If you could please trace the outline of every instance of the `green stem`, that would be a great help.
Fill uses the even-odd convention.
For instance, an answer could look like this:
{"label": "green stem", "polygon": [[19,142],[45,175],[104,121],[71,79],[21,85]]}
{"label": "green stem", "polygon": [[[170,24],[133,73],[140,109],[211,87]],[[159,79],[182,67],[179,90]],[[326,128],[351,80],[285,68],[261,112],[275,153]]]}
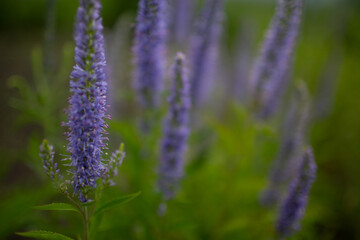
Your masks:
{"label": "green stem", "polygon": [[85,233],[84,240],[89,240],[89,219],[87,206],[84,207],[84,212],[83,216],[84,220],[84,231]]}
{"label": "green stem", "polygon": [[77,209],[79,209],[79,210],[81,214],[83,219],[84,229],[84,240],[89,240],[89,218],[87,206],[81,207],[75,200],[70,197],[68,193],[62,190],[60,186],[59,188],[60,192],[70,200]]}
{"label": "green stem", "polygon": [[101,185],[101,189],[99,194],[95,199],[95,201],[91,208],[90,212],[90,216],[92,216],[94,212],[96,206],[103,193],[105,188],[104,185]]}
{"label": "green stem", "polygon": [[60,192],[71,201],[76,208],[82,213],[83,211],[79,204],[78,204],[70,197],[68,193],[64,191],[59,187]]}

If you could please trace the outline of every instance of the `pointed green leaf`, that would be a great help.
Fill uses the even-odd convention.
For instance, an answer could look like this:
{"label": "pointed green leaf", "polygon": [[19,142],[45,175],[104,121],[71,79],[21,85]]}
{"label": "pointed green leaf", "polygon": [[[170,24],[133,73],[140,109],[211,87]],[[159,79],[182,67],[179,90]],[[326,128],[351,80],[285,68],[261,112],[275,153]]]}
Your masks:
{"label": "pointed green leaf", "polygon": [[94,213],[94,216],[96,216],[112,208],[117,206],[128,202],[139,196],[141,192],[137,192],[137,193],[132,194],[116,198],[104,203],[97,208]]}
{"label": "pointed green leaf", "polygon": [[80,213],[78,209],[72,205],[71,204],[63,203],[52,203],[50,204],[38,206],[33,207],[34,209],[41,210],[45,210],[62,211],[74,211]]}
{"label": "pointed green leaf", "polygon": [[22,236],[27,237],[44,240],[73,240],[73,239],[61,234],[47,231],[43,231],[41,230],[39,231],[31,231],[27,232],[17,233],[15,234]]}

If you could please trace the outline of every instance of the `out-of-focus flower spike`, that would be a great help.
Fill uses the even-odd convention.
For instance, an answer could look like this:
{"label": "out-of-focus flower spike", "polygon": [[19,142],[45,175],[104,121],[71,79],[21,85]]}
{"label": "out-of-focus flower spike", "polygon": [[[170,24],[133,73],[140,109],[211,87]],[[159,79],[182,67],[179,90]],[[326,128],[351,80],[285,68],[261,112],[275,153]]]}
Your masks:
{"label": "out-of-focus flower spike", "polygon": [[159,187],[163,195],[166,200],[170,199],[174,197],[179,184],[179,182],[183,175],[183,170],[184,160],[189,130],[188,124],[189,124],[190,97],[189,92],[190,88],[185,67],[185,58],[182,53],[178,53],[175,59],[175,62],[172,68],[172,81],[171,94],[169,98],[169,110],[164,125],[164,134],[161,147],[161,156],[159,170],[159,182],[158,180]]}
{"label": "out-of-focus flower spike", "polygon": [[125,105],[129,103],[122,98],[129,92],[129,87],[128,74],[124,74],[128,70],[131,65],[131,60],[130,54],[132,53],[127,50],[131,45],[130,41],[131,25],[132,20],[130,16],[126,14],[127,15],[122,15],[117,19],[111,32],[108,32],[105,36],[106,41],[107,71],[108,92],[108,96],[107,101],[110,106],[109,110],[108,110],[113,118],[121,117],[119,113],[123,112]]}
{"label": "out-of-focus flower spike", "polygon": [[68,121],[66,125],[69,127],[68,136],[68,151],[71,155],[71,165],[73,168],[73,178],[72,183],[74,191],[78,196],[80,200],[84,202],[88,201],[89,194],[96,186],[96,180],[102,176],[104,165],[102,162],[102,154],[107,145],[107,140],[103,135],[107,126],[104,119],[109,117],[106,113],[107,107],[106,103],[107,87],[105,72],[105,62],[104,39],[102,33],[102,19],[100,15],[101,3],[97,0],[80,0],[80,4],[78,8],[75,29],[75,60],[76,64],[71,74],[70,89],[72,95],[69,100]]}
{"label": "out-of-focus flower spike", "polygon": [[303,6],[303,0],[279,0],[276,13],[269,28],[265,39],[262,46],[261,52],[254,65],[250,79],[250,88],[252,99],[260,117],[265,118],[271,116],[277,108],[282,98],[283,93],[287,85],[291,78],[291,71],[293,59],[293,53],[296,46],[296,42],[300,25]]}
{"label": "out-of-focus flower spike", "polygon": [[256,25],[247,21],[244,19],[240,25],[237,32],[236,37],[236,44],[234,53],[229,64],[231,68],[233,83],[228,85],[229,89],[228,90],[229,94],[232,95],[235,100],[244,103],[248,102],[249,95],[248,88],[249,90],[248,76],[250,72],[249,70],[251,67],[251,61],[253,58],[253,50],[254,30]]}
{"label": "out-of-focus flower spike", "polygon": [[113,180],[116,175],[117,177],[118,171],[118,167],[122,164],[123,160],[125,157],[124,144],[121,144],[118,150],[115,151],[112,155],[107,163],[106,170],[105,169],[103,180],[104,184],[113,186],[115,184]]}
{"label": "out-of-focus flower spike", "polygon": [[172,16],[168,16],[172,18],[172,29],[169,30],[171,30],[173,35],[172,37],[175,43],[180,44],[183,46],[187,43],[187,37],[190,31],[191,20],[193,19],[194,9],[195,9],[196,1],[192,0],[175,0],[173,5],[172,8]]}
{"label": "out-of-focus flower spike", "polygon": [[223,12],[224,4],[223,0],[208,0],[204,2],[201,16],[196,26],[194,34],[192,37],[189,55],[190,63],[190,75],[189,79],[191,86],[191,98],[193,106],[197,106],[204,101],[212,83],[212,78],[215,72],[216,64],[215,64],[217,52],[217,47],[219,40],[221,29],[221,21],[223,17]]}
{"label": "out-of-focus flower spike", "polygon": [[312,112],[312,121],[323,119],[327,117],[331,114],[334,103],[339,77],[340,70],[342,62],[342,53],[337,50],[330,55],[325,64],[322,74],[315,91],[315,97]]}
{"label": "out-of-focus flower spike", "polygon": [[308,201],[309,192],[313,182],[315,181],[316,175],[316,165],[311,147],[308,147],[302,154],[301,164],[299,169],[297,175],[290,185],[287,197],[284,200],[280,208],[279,217],[277,224],[276,229],[281,238],[290,235],[295,231],[299,230],[300,226],[300,222],[303,217]]}
{"label": "out-of-focus flower spike", "polygon": [[305,138],[308,124],[309,123],[310,97],[304,82],[300,82],[295,90],[282,127],[282,134],[279,149],[273,166],[270,172],[267,189],[262,193],[261,200],[262,204],[266,206],[271,206],[276,204],[281,197],[284,188],[287,184],[292,176],[294,175],[299,164],[298,161]]}
{"label": "out-of-focus flower spike", "polygon": [[46,174],[50,177],[51,180],[55,181],[55,182],[61,178],[60,174],[59,173],[60,170],[58,168],[57,163],[54,163],[54,153],[53,146],[49,144],[49,143],[45,138],[39,148],[40,150],[39,155],[42,160],[44,169]]}
{"label": "out-of-focus flower spike", "polygon": [[47,74],[52,74],[55,70],[56,65],[55,63],[56,55],[54,50],[57,49],[53,46],[55,45],[56,30],[55,32],[56,24],[56,8],[57,0],[47,0],[46,5],[46,20],[45,24],[46,24],[45,28],[43,61],[43,63],[44,69]]}
{"label": "out-of-focus flower spike", "polygon": [[140,104],[145,109],[151,109],[156,108],[159,103],[160,92],[162,89],[164,75],[166,42],[165,15],[165,0],[140,0],[138,9],[134,50],[135,78],[135,88],[137,91]]}

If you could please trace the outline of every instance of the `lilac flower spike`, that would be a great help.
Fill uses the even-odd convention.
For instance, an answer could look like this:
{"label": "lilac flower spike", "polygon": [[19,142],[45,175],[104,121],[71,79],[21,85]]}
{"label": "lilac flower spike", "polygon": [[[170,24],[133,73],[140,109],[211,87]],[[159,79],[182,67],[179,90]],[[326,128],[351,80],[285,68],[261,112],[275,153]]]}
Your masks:
{"label": "lilac flower spike", "polygon": [[68,121],[66,125],[69,127],[68,136],[68,151],[71,155],[71,165],[73,168],[73,178],[72,183],[74,191],[82,202],[88,201],[88,195],[92,189],[96,187],[96,180],[103,174],[105,166],[102,162],[102,150],[106,148],[106,137],[104,137],[106,125],[104,118],[110,118],[105,113],[107,108],[106,99],[107,85],[105,79],[105,64],[104,41],[102,33],[102,20],[99,13],[102,4],[97,0],[80,0],[80,5],[78,9],[75,30],[75,60],[76,64],[71,74],[70,86],[72,95],[69,100]]}
{"label": "lilac flower spike", "polygon": [[280,211],[280,215],[277,224],[277,231],[280,236],[283,237],[290,235],[294,230],[298,230],[300,226],[300,221],[304,214],[305,209],[308,201],[308,197],[310,189],[316,177],[316,165],[312,151],[311,147],[308,147],[303,153],[301,165],[299,169],[298,174],[291,184],[289,190],[288,195],[285,199],[281,207]]}
{"label": "lilac flower spike", "polygon": [[180,180],[183,175],[184,156],[189,132],[189,113],[190,107],[189,84],[185,68],[185,58],[182,53],[178,53],[175,59],[175,63],[172,68],[172,84],[171,93],[169,100],[170,107],[164,126],[164,134],[161,147],[161,158],[159,170],[160,179],[159,180],[159,186],[165,199],[170,199],[174,197]]}
{"label": "lilac flower spike", "polygon": [[223,0],[207,0],[204,4],[202,14],[196,27],[194,36],[192,37],[190,51],[190,63],[191,69],[190,73],[191,95],[193,105],[196,106],[203,102],[212,80],[213,70],[215,67],[216,53],[216,49],[221,30],[221,23],[223,11]]}
{"label": "lilac flower spike", "polygon": [[115,184],[113,180],[116,175],[117,177],[118,171],[118,167],[122,164],[124,157],[125,159],[124,144],[121,144],[119,149],[114,152],[107,163],[107,166],[106,171],[103,178],[103,182],[107,185],[113,186]]}
{"label": "lilac flower spike", "polygon": [[269,175],[269,179],[267,189],[262,193],[261,200],[262,204],[266,206],[275,205],[281,196],[284,188],[297,170],[299,163],[298,159],[301,154],[302,149],[306,134],[306,131],[309,121],[310,97],[305,83],[300,82],[293,94],[293,96],[282,127],[282,133],[280,145],[274,164]]}
{"label": "lilac flower spike", "polygon": [[44,42],[43,65],[44,69],[47,74],[52,74],[55,70],[56,63],[55,62],[56,56],[54,51],[56,48],[54,47],[56,38],[56,8],[57,0],[47,0],[46,5],[46,22]]}
{"label": "lilac flower spike", "polygon": [[43,162],[43,166],[46,174],[50,177],[50,179],[55,181],[60,177],[58,168],[57,163],[54,163],[54,155],[53,146],[49,144],[47,140],[45,138],[40,146],[40,150],[39,155]]}
{"label": "lilac flower spike", "polygon": [[138,97],[141,105],[144,109],[153,108],[158,105],[160,92],[162,88],[164,73],[164,69],[165,35],[165,16],[164,12],[165,4],[164,0],[140,0],[139,5],[137,18],[136,31],[134,50],[135,57],[134,61],[135,65],[135,87],[138,93]]}
{"label": "lilac flower spike", "polygon": [[170,29],[173,33],[173,37],[175,42],[182,45],[187,44],[187,36],[189,32],[191,23],[193,16],[196,3],[196,1],[192,0],[175,0],[173,4],[172,15],[173,13],[172,20],[172,29]]}
{"label": "lilac flower spike", "polygon": [[292,59],[300,24],[304,0],[279,0],[276,14],[272,21],[262,47],[261,53],[254,65],[250,79],[251,93],[256,106],[258,108],[260,117],[266,117],[271,116],[278,106],[280,100],[288,82],[290,79],[290,74]]}

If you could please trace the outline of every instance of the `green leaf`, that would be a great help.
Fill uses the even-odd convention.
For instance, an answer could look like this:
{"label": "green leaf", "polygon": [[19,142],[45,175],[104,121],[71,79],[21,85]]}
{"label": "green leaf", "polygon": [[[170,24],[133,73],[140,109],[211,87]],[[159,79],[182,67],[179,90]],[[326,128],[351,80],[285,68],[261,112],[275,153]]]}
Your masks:
{"label": "green leaf", "polygon": [[132,194],[116,198],[104,203],[105,204],[100,205],[95,211],[93,215],[95,216],[99,215],[112,208],[113,207],[123,204],[124,204],[132,200],[138,196],[139,196],[141,192],[137,192],[137,193]]}
{"label": "green leaf", "polygon": [[52,203],[50,204],[38,206],[33,207],[34,209],[41,210],[45,210],[62,211],[74,211],[80,213],[80,212],[77,208],[70,204],[62,203]]}
{"label": "green leaf", "polygon": [[88,201],[84,203],[81,203],[81,206],[90,206],[94,204],[96,202],[93,200],[89,201]]}
{"label": "green leaf", "polygon": [[47,231],[43,231],[42,230],[38,231],[31,231],[27,232],[17,233],[16,234],[21,236],[35,238],[35,239],[52,240],[73,240],[73,239],[61,234]]}

